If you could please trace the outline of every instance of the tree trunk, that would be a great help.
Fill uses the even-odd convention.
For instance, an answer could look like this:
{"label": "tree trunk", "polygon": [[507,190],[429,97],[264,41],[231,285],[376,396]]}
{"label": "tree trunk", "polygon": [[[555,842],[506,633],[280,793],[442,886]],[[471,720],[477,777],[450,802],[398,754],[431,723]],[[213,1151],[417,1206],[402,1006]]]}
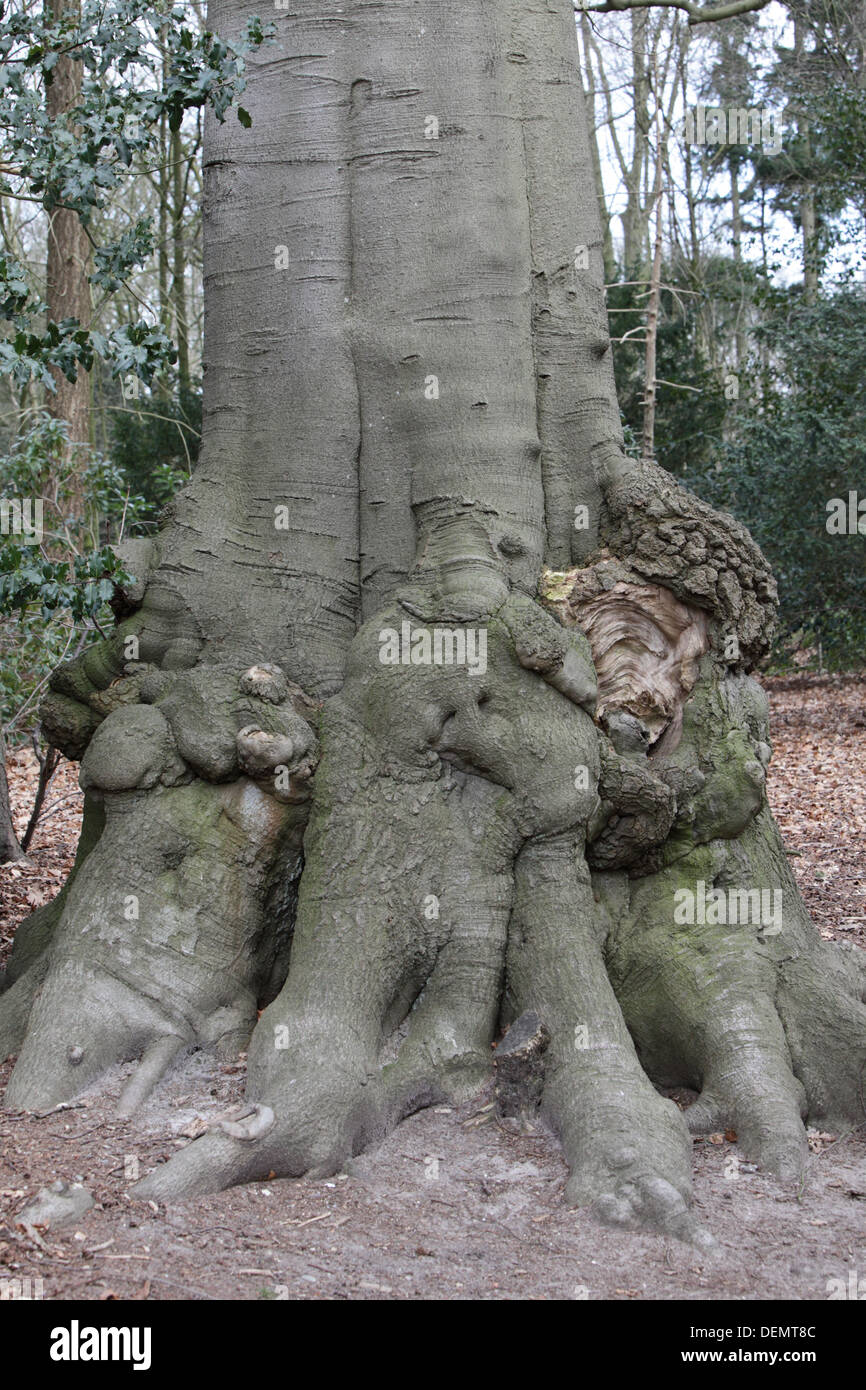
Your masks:
{"label": "tree trunk", "polygon": [[[817,215],[814,183],[808,178],[813,160],[811,141],[810,123],[805,113],[798,113],[796,120],[797,137],[802,143],[802,155],[807,176],[800,185],[799,212],[803,253],[803,269],[804,301],[807,306],[814,306],[817,300],[820,281],[820,260],[817,230]],[[804,63],[806,30],[801,15],[795,17],[793,56],[796,64]]]}
{"label": "tree trunk", "polygon": [[190,386],[189,333],[187,318],[186,271],[183,218],[185,203],[184,174],[184,153],[180,129],[170,134],[170,155],[172,182],[172,241],[173,263],[172,298],[175,323],[175,332],[178,354],[178,381],[181,394],[188,391]]}
{"label": "tree trunk", "polygon": [[663,197],[662,174],[666,151],[666,142],[662,136],[660,128],[661,122],[657,120],[656,170],[653,197],[656,221],[652,264],[649,283],[645,348],[645,371],[641,460],[652,462],[655,455],[655,418],[657,387],[656,374],[659,318],[660,312],[663,239]]}
{"label": "tree trunk", "polygon": [[646,211],[649,203],[648,190],[645,185],[648,167],[650,122],[649,101],[650,89],[649,16],[646,10],[635,7],[630,14],[631,33],[632,83],[634,107],[633,142],[631,160],[624,179],[628,201],[623,216],[624,246],[624,266],[627,278],[640,279],[647,262],[648,217]]}
{"label": "tree trunk", "polygon": [[580,17],[581,31],[583,43],[583,59],[582,68],[585,75],[584,83],[588,121],[588,132],[596,196],[602,224],[604,273],[606,284],[612,284],[616,276],[617,270],[611,225],[611,218],[607,206],[597,132],[595,125],[595,79],[592,58],[591,36],[588,12],[584,10]]}
{"label": "tree trunk", "polygon": [[[167,335],[171,335],[172,321],[172,306],[169,283],[169,250],[170,190],[172,183],[172,175],[170,157],[170,143],[167,117],[163,114],[160,118],[158,129],[158,164],[155,181],[158,211],[157,216],[158,237],[157,244],[157,278],[160,327]],[[164,373],[158,373],[155,385],[158,394],[165,402],[171,397],[171,386]],[[163,81],[167,81],[169,68],[168,58],[166,53],[163,58],[162,69]],[[166,46],[166,26],[160,26],[160,39],[162,46]]]}
{"label": "tree trunk", "polygon": [[[257,1177],[331,1173],[417,1107],[472,1096],[491,1074],[491,1043],[515,1017],[533,1012],[550,1034],[540,1106],[571,1166],[568,1197],[609,1221],[713,1243],[690,1209],[690,1129],[734,1125],[751,1157],[783,1173],[799,1173],[806,1150],[801,1111],[819,1123],[857,1120],[866,1038],[862,957],[825,946],[803,915],[763,790],[769,751],[764,697],[747,672],[766,650],[775,590],[763,559],[742,526],[698,501],[653,465],[624,457],[603,303],[602,246],[570,0],[478,0],[474,5],[302,1],[278,19],[281,49],[250,62],[251,131],[209,124],[205,157],[205,417],[203,458],[152,549],[138,543],[116,635],[56,673],[41,717],[55,744],[82,760],[88,839],[54,918],[20,929],[0,1007],[0,1043],[19,1053],[6,1103],[44,1109],[97,1082],[117,1059],[142,1058],[119,1100],[128,1115],[186,1047],[249,1048],[248,1107],[146,1177],[139,1193],[168,1200]],[[719,920],[721,891],[758,895],[758,917]],[[247,0],[218,0],[210,22],[230,34],[245,22]],[[700,1092],[686,1119],[653,1083]],[[780,911],[763,920],[761,891],[781,894]]]}
{"label": "tree trunk", "polygon": [[26,857],[19,844],[12,821],[5,761],[5,740],[0,729],[0,865],[20,860]]}
{"label": "tree trunk", "polygon": [[[77,320],[84,329],[89,328],[91,320],[91,301],[88,274],[90,259],[90,242],[77,213],[59,206],[50,212],[47,239],[46,301],[49,318],[57,323],[68,318]],[[47,405],[52,415],[67,423],[69,440],[73,443],[90,443],[90,381],[86,372],[79,371],[75,381],[69,381],[59,369],[51,369],[57,390],[48,396]],[[75,106],[80,97],[82,65],[62,54],[52,70],[46,98],[49,119],[55,121]],[[51,17],[57,22],[66,12],[78,13],[77,0],[48,0]]]}
{"label": "tree trunk", "polygon": [[804,300],[807,305],[814,306],[817,301],[820,279],[820,258],[818,253],[817,222],[814,188],[811,184],[806,184],[803,188],[799,206],[803,251],[804,281]]}
{"label": "tree trunk", "polygon": [[746,309],[746,298],[742,275],[743,268],[742,247],[742,220],[739,181],[739,166],[733,159],[730,164],[732,220],[732,245],[734,262],[739,281],[740,299],[737,311],[735,338],[736,365],[738,373],[742,372],[746,366],[748,346],[743,320]]}

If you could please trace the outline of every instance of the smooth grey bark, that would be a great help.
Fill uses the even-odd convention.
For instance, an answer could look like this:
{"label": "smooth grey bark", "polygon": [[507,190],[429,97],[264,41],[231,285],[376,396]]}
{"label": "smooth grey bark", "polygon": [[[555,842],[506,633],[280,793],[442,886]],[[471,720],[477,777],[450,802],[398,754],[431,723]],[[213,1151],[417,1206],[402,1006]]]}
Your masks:
{"label": "smooth grey bark", "polygon": [[[19,1052],[6,1103],[32,1110],[72,1097],[124,1057],[142,1057],[119,1102],[129,1115],[179,1053],[192,1045],[249,1051],[248,1106],[147,1176],[138,1193],[169,1200],[252,1178],[333,1172],[417,1106],[472,1095],[491,1073],[491,1044],[516,1015],[532,1011],[550,1031],[541,1112],[561,1138],[571,1173],[567,1196],[607,1220],[711,1244],[690,1209],[688,1122],[654,1085],[685,1077],[700,1093],[691,1124],[732,1116],[750,1153],[785,1174],[801,1170],[806,1147],[799,1110],[855,1121],[858,1070],[866,1064],[863,964],[822,947],[784,877],[785,923],[778,951],[756,929],[672,931],[674,892],[699,880],[766,889],[787,870],[763,790],[768,738],[749,670],[766,650],[776,590],[746,530],[681,489],[659,469],[624,457],[602,298],[602,248],[570,1],[479,0],[476,4],[302,0],[278,20],[279,41],[252,61],[247,95],[253,129],[209,126],[206,138],[205,434],[202,461],[155,544],[129,554],[137,582],[119,598],[117,634],[56,674],[41,718],[56,744],[82,759],[82,780],[104,820],[50,922],[22,927],[13,978],[0,1002],[0,1049]],[[485,645],[485,663],[434,660],[433,630]],[[244,0],[219,0],[211,22],[230,33],[246,19]],[[406,633],[418,659],[383,660],[383,643]],[[813,1038],[809,1000],[824,1000]]]}

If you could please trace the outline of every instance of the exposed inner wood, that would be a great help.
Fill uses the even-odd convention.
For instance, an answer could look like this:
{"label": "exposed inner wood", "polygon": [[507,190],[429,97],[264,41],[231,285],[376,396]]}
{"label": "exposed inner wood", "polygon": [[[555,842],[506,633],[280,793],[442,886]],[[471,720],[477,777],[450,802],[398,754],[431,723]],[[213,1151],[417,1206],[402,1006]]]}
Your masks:
{"label": "exposed inner wood", "polygon": [[682,602],[661,585],[620,580],[598,593],[597,575],[583,569],[548,574],[546,582],[550,602],[566,626],[579,626],[589,639],[598,676],[599,690],[597,716],[603,723],[612,711],[624,711],[636,717],[648,731],[650,747],[657,747],[663,735],[668,749],[678,736],[683,705],[697,679],[699,659],[709,648],[707,615],[697,607]]}

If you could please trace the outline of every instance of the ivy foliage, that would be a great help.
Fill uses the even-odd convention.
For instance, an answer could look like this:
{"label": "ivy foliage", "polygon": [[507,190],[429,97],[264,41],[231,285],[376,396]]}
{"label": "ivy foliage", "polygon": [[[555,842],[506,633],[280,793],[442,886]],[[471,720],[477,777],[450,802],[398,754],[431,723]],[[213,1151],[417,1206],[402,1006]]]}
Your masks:
{"label": "ivy foliage", "polygon": [[[12,2],[0,27],[0,126],[4,147],[0,194],[40,204],[49,213],[61,207],[76,213],[89,233],[95,213],[107,207],[125,180],[135,176],[134,159],[152,156],[161,119],[177,131],[186,112],[208,106],[221,122],[245,88],[245,55],[266,41],[272,33],[254,16],[238,44],[224,41],[209,31],[197,32],[185,22],[185,7],[139,0],[86,0],[54,20],[47,7]],[[146,382],[176,359],[175,349],[163,330],[141,320],[106,334],[84,328],[73,319],[46,323],[46,305],[21,264],[9,255],[0,254],[0,311],[9,328],[0,345],[0,370],[20,386],[34,380],[53,390],[52,367],[73,381],[100,357],[115,377],[134,375]],[[150,217],[141,217],[109,245],[94,245],[91,281],[109,292],[118,289],[152,252],[154,231]],[[46,97],[61,57],[80,66],[80,96],[67,110],[51,115]],[[237,105],[238,119],[249,125],[248,113]]]}

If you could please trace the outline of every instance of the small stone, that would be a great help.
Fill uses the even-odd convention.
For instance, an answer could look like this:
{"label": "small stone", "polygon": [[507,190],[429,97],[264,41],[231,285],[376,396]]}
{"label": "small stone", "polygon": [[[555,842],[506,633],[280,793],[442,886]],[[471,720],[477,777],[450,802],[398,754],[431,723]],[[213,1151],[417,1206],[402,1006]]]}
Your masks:
{"label": "small stone", "polygon": [[95,1204],[91,1193],[80,1183],[69,1184],[61,1180],[57,1180],[49,1186],[40,1189],[33,1201],[20,1213],[17,1219],[21,1224],[33,1226],[46,1226],[54,1227],[71,1220],[76,1220]]}

